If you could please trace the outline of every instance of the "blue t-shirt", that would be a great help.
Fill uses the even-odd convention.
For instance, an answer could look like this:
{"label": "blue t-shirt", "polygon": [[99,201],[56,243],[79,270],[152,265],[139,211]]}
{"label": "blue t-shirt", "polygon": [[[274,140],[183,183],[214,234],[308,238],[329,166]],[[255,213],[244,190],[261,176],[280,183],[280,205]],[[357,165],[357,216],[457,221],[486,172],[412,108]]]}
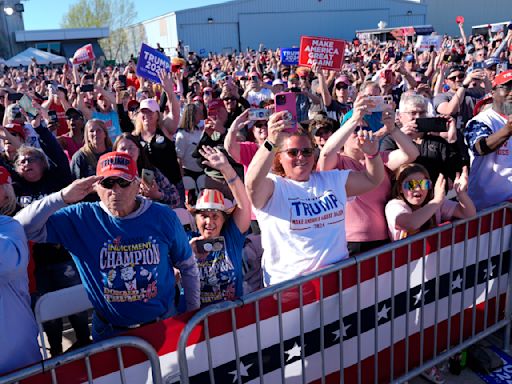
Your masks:
{"label": "blue t-shirt", "polygon": [[[221,234],[225,239],[226,249],[218,251],[211,251],[205,259],[196,258],[200,276],[200,297],[202,306],[226,300],[232,300],[243,295],[243,281],[242,258],[242,252],[245,241],[245,235],[241,233],[233,219],[230,217],[221,230]],[[196,232],[189,233],[190,238],[194,238],[201,235]]]}
{"label": "blue t-shirt", "polygon": [[104,121],[106,125],[110,139],[114,143],[116,139],[122,132],[120,126],[119,117],[116,111],[112,111],[105,113],[103,112],[93,111],[92,116],[93,119],[98,119]]}
{"label": "blue t-shirt", "polygon": [[97,311],[111,323],[118,326],[127,326],[151,321],[158,317],[171,315],[175,313],[174,301],[175,281],[172,267],[178,262],[188,259],[191,255],[191,249],[185,233],[175,213],[166,206],[153,202],[144,213],[132,218],[117,218],[109,215],[100,207],[99,203],[81,203],[61,209],[51,216],[46,225],[48,242],[63,244],[73,257],[85,288],[92,303]]}

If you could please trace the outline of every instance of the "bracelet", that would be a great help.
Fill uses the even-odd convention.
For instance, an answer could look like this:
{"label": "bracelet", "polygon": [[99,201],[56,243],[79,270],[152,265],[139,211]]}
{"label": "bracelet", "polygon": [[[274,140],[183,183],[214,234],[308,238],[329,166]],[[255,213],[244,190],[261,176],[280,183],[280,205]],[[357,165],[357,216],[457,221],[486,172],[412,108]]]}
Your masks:
{"label": "bracelet", "polygon": [[371,155],[365,154],[365,156],[367,159],[371,159],[370,160],[375,158],[380,155],[380,153],[378,150],[375,154]]}
{"label": "bracelet", "polygon": [[226,180],[226,183],[229,185],[233,184],[238,178],[239,177],[237,173],[234,177],[228,180]]}

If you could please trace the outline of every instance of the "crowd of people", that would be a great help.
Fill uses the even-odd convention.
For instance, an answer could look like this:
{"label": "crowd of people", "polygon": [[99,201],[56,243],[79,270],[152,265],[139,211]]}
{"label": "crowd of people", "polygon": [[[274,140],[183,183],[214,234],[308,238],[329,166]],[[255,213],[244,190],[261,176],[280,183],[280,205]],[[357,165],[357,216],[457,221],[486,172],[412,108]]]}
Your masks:
{"label": "crowd of people", "polygon": [[[93,305],[92,338],[96,341],[176,314],[237,297],[285,281],[456,218],[469,218],[481,210],[512,198],[512,30],[466,37],[461,24],[461,38],[444,36],[441,49],[418,50],[409,41],[353,41],[347,44],[343,66],[338,72],[314,64],[311,68],[282,65],[279,50],[264,49],[199,58],[193,51],[172,60],[172,72],[159,72],[159,84],[137,76],[135,63],[98,69],[93,65],[42,66],[34,62],[27,68],[4,68],[0,80],[1,155],[0,160],[0,288],[0,373],[40,360],[33,306],[38,297],[48,292],[82,283]],[[62,320],[44,323],[52,357],[62,353]],[[77,336],[76,348],[91,342],[86,312],[70,317]],[[276,108],[277,95],[293,97],[293,112]],[[29,294],[27,268],[30,259],[34,266],[35,292]],[[434,382],[443,382],[435,367],[427,376]]]}

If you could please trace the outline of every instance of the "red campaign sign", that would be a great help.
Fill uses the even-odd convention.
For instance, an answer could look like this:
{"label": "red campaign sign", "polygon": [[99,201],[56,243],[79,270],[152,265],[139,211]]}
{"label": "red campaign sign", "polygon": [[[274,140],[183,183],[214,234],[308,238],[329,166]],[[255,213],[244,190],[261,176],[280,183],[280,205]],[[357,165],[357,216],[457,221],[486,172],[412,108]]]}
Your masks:
{"label": "red campaign sign", "polygon": [[75,64],[81,64],[95,59],[95,55],[92,46],[92,44],[87,44],[76,51],[72,59],[72,63]]}
{"label": "red campaign sign", "polygon": [[463,16],[457,16],[456,18],[456,22],[457,24],[461,24],[465,22],[463,21],[465,21]]}
{"label": "red campaign sign", "polygon": [[302,36],[300,45],[299,64],[301,66],[311,67],[314,63],[318,63],[322,68],[336,71],[341,69],[343,64],[346,44],[343,40],[320,37],[316,37]]}

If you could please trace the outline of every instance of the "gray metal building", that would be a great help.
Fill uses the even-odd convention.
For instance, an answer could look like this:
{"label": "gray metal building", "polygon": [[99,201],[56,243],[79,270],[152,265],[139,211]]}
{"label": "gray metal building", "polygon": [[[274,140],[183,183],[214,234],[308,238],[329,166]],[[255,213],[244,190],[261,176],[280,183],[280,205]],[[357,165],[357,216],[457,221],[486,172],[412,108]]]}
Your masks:
{"label": "gray metal building", "polygon": [[[385,21],[389,27],[426,24],[427,20],[427,6],[415,0],[238,0],[220,4],[173,12],[144,22],[132,27],[133,31],[145,30],[143,34],[137,31],[136,36],[144,35],[147,43],[155,47],[158,42],[170,55],[180,40],[192,50],[204,54],[211,52],[228,52],[250,48],[257,48],[261,42],[268,48],[299,46],[301,35],[325,36],[335,38],[352,39],[357,29],[376,28],[379,21]],[[140,46],[140,42],[133,39],[130,49],[136,54]]]}

